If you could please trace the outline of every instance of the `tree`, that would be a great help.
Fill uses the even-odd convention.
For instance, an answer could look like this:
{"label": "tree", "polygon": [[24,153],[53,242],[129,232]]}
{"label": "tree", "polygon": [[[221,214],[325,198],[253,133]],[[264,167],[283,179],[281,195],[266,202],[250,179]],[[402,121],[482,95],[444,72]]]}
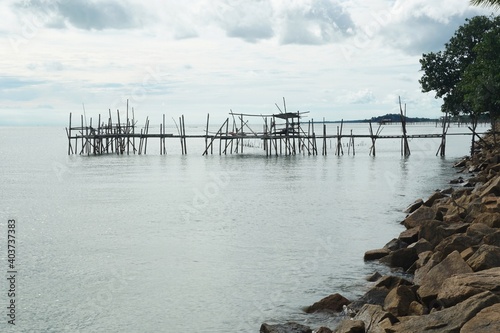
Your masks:
{"label": "tree", "polygon": [[464,90],[459,89],[458,85],[462,80],[467,68],[475,62],[477,54],[476,46],[485,38],[485,34],[495,28],[500,27],[500,18],[489,18],[485,16],[477,16],[470,19],[466,19],[466,23],[459,28],[449,42],[445,44],[444,50],[434,53],[423,54],[422,59],[420,59],[421,69],[424,72],[422,77],[419,81],[423,92],[436,91],[435,98],[443,98],[442,111],[450,113],[454,115],[463,114],[469,115],[475,121],[482,110],[473,107],[470,99],[465,98]]}
{"label": "tree", "polygon": [[482,41],[473,48],[476,55],[475,61],[468,66],[465,70],[462,78],[457,87],[458,91],[463,94],[465,102],[469,104],[473,110],[489,114],[493,129],[497,118],[500,114],[500,56],[500,27],[497,26],[484,34]]}
{"label": "tree", "polygon": [[473,5],[482,6],[490,6],[500,8],[500,0],[472,0],[469,2]]}

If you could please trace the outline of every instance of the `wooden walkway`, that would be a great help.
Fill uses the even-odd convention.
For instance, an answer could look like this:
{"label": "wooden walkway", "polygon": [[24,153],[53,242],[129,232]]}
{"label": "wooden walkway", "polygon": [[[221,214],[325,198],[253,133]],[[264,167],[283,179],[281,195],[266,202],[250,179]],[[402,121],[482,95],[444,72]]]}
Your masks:
{"label": "wooden walkway", "polygon": [[[133,108],[129,118],[128,101],[125,121],[121,121],[121,113],[117,110],[115,123],[113,121],[111,109],[105,122],[99,114],[97,124],[93,124],[91,117],[88,123],[82,114],[80,118],[80,126],[72,126],[72,114],[69,115],[69,125],[66,129],[68,141],[68,154],[92,155],[113,154],[147,154],[148,140],[158,138],[160,154],[167,154],[166,145],[166,139],[174,139],[179,140],[182,154],[187,154],[187,139],[205,139],[205,149],[203,155],[214,154],[214,147],[218,145],[218,154],[243,154],[246,140],[260,140],[266,156],[284,156],[300,154],[318,155],[318,145],[321,145],[321,155],[327,155],[327,140],[336,139],[335,155],[343,155],[345,150],[341,139],[348,139],[347,154],[355,154],[355,139],[370,139],[372,144],[370,148],[369,154],[375,156],[376,152],[376,140],[381,139],[401,139],[401,156],[410,156],[409,139],[442,139],[436,155],[445,156],[446,137],[450,135],[472,135],[472,142],[477,138],[481,141],[480,133],[469,127],[470,133],[447,133],[450,124],[447,116],[443,121],[441,134],[408,134],[405,121],[406,109],[400,105],[402,135],[381,135],[382,123],[375,132],[369,122],[369,134],[353,134],[352,129],[349,134],[343,133],[344,122],[340,122],[336,134],[327,134],[327,123],[315,123],[313,119],[305,122],[301,121],[306,112],[286,112],[286,103],[283,99],[284,111],[276,105],[280,112],[275,114],[262,115],[230,113],[230,117],[225,120],[215,133],[209,132],[210,124],[210,117],[208,113],[204,134],[186,134],[184,116],[179,117],[178,122],[174,121],[178,134],[166,132],[165,114],[159,126],[159,133],[150,133],[150,122],[148,116],[143,127],[138,127],[135,118]],[[247,122],[250,117],[262,118],[263,122],[260,130],[253,130]],[[317,134],[314,127],[320,127],[321,133]]]}

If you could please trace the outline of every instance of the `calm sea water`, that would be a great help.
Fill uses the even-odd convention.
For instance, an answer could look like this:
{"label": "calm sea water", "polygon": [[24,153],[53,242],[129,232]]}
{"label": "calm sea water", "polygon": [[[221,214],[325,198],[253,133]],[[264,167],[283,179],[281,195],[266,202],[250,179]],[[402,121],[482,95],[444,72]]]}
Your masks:
{"label": "calm sea water", "polygon": [[[16,262],[18,273],[16,284],[16,326],[7,325],[6,310],[0,311],[0,330],[22,332],[179,332],[187,330],[201,332],[258,332],[261,322],[277,323],[291,320],[317,327],[321,325],[335,326],[336,318],[320,315],[305,315],[301,309],[336,291],[351,299],[359,296],[366,288],[365,275],[384,268],[362,260],[364,251],[382,246],[401,231],[402,210],[417,198],[428,196],[432,190],[444,187],[455,171],[451,167],[457,158],[468,153],[470,137],[448,137],[447,158],[435,157],[439,140],[412,140],[412,157],[401,159],[398,140],[378,140],[376,157],[368,156],[369,142],[356,140],[356,156],[336,156],[329,140],[328,156],[265,157],[257,141],[254,148],[245,147],[245,155],[212,156],[202,157],[203,143],[188,141],[189,156],[181,156],[178,141],[168,141],[169,155],[159,156],[156,140],[149,143],[148,156],[68,156],[64,128],[36,128],[0,128],[0,272],[7,273],[6,231],[8,218],[17,220]],[[0,281],[0,304],[4,310],[8,303],[6,278]],[[440,132],[434,125],[409,127],[411,133]],[[382,134],[399,133],[399,126],[386,126]],[[367,132],[366,125],[345,125],[359,132]],[[193,133],[202,133],[202,127],[187,129]],[[329,125],[332,134],[336,125]]]}

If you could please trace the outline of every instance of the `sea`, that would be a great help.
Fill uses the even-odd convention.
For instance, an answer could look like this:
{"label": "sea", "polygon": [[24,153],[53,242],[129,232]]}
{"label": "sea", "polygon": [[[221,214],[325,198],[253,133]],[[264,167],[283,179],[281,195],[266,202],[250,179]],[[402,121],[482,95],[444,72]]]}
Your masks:
{"label": "sea", "polygon": [[[158,139],[149,139],[147,155],[106,155],[68,154],[68,142],[64,127],[0,127],[0,273],[0,332],[258,332],[262,323],[276,324],[292,321],[316,328],[322,326],[335,327],[343,315],[305,314],[306,307],[331,294],[339,293],[353,301],[370,287],[365,277],[374,272],[391,273],[387,267],[363,260],[364,251],[382,247],[402,231],[403,210],[416,199],[428,197],[435,190],[450,187],[449,180],[458,176],[452,164],[469,153],[471,135],[448,135],[445,157],[435,156],[441,139],[413,139],[409,141],[411,156],[401,157],[400,139],[379,139],[376,143],[376,156],[370,156],[371,139],[358,137],[350,147],[347,137],[342,142],[344,155],[335,155],[337,140],[327,139],[327,156],[321,155],[322,141],[318,140],[318,155],[266,156],[261,142],[248,140],[242,153],[218,154],[218,141],[212,154],[203,157],[204,139],[187,139],[188,154],[182,156],[179,139],[167,139],[167,155],[160,155]],[[442,129],[434,123],[408,125],[409,134],[441,133]],[[368,124],[343,124],[343,133],[368,134]],[[381,135],[401,134],[399,123],[381,126]],[[204,134],[204,126],[186,126],[187,134]],[[448,133],[468,133],[469,129],[452,124]],[[335,133],[339,124],[328,124],[328,133]]]}

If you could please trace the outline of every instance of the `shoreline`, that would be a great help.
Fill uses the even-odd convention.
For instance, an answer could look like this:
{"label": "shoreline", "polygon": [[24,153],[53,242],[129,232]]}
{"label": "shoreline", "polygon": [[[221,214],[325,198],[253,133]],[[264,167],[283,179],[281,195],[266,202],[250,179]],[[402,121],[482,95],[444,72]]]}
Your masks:
{"label": "shoreline", "polygon": [[339,294],[331,294],[306,309],[306,313],[325,312],[337,317],[344,317],[336,327],[310,327],[292,322],[276,325],[261,324],[260,333],[290,332],[297,333],[322,333],[335,332],[339,333],[420,332],[500,332],[500,144],[494,142],[493,135],[488,134],[475,144],[480,146],[474,157],[467,157],[454,165],[462,176],[450,181],[451,187],[431,194],[426,200],[418,199],[406,209],[407,216],[401,223],[406,229],[397,237],[388,242],[383,248],[367,251],[364,256],[365,261],[377,261],[390,267],[392,271],[391,275],[382,276],[376,272],[367,279],[371,285],[370,289],[357,300],[351,301]]}

